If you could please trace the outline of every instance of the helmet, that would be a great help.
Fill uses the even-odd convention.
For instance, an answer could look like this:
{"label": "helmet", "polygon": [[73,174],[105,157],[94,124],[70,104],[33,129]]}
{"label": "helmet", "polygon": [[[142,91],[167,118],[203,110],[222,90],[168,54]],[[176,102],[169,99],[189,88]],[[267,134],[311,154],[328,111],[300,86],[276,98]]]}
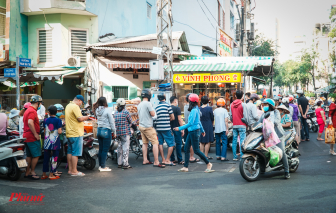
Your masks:
{"label": "helmet", "polygon": [[256,105],[258,108],[259,104],[260,106],[262,102],[259,100],[256,101]]}
{"label": "helmet", "polygon": [[151,97],[151,91],[148,89],[144,89],[143,91],[142,89],[141,96],[143,98],[148,98],[149,101]]}
{"label": "helmet", "polygon": [[30,101],[31,103],[42,102],[42,97],[38,95],[35,95],[31,97]]}
{"label": "helmet", "polygon": [[23,107],[26,109],[27,109],[32,105],[30,104],[32,103],[29,102],[25,103]]}
{"label": "helmet", "polygon": [[263,96],[261,95],[259,95],[260,100]]}
{"label": "helmet", "polygon": [[197,94],[190,94],[189,97],[189,101],[192,102],[198,102],[199,100],[199,98]]}
{"label": "helmet", "polygon": [[300,89],[295,92],[298,94],[303,94],[303,91]]}
{"label": "helmet", "polygon": [[124,98],[118,98],[116,102],[118,106],[122,106],[126,104],[126,102]]}
{"label": "helmet", "polygon": [[57,109],[57,111],[63,111],[64,109],[64,107],[60,104],[56,104],[54,105]]}
{"label": "helmet", "polygon": [[223,98],[219,98],[217,101],[217,106],[224,106],[225,104],[225,100]]}
{"label": "helmet", "polygon": [[266,99],[261,103],[264,103],[272,105],[274,107],[275,107],[275,103],[272,99],[268,98]]}
{"label": "helmet", "polygon": [[251,94],[250,99],[254,99],[259,100],[260,99],[258,95],[254,93],[255,94]]}
{"label": "helmet", "polygon": [[161,93],[157,95],[158,100],[161,101],[165,100],[166,98],[164,94],[165,93]]}
{"label": "helmet", "polygon": [[288,99],[289,99],[289,102],[292,102],[294,99],[293,95],[290,95]]}
{"label": "helmet", "polygon": [[188,93],[186,96],[186,100],[188,103],[189,99],[188,99],[190,95],[191,94],[193,93]]}
{"label": "helmet", "polygon": [[280,97],[278,96],[277,96],[273,98],[274,100],[275,101],[279,101]]}
{"label": "helmet", "polygon": [[287,98],[283,98],[282,101],[284,103],[289,103],[289,99]]}

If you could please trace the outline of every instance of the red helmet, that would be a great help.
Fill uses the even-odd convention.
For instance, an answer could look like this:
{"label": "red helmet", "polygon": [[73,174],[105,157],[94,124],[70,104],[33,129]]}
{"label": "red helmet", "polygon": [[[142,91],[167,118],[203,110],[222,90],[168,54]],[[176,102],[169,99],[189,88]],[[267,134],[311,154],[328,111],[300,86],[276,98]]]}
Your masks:
{"label": "red helmet", "polygon": [[289,96],[288,100],[289,98],[289,102],[292,102],[294,98],[293,96]]}
{"label": "red helmet", "polygon": [[197,94],[190,94],[189,97],[189,101],[194,102],[198,102],[199,100],[199,98]]}

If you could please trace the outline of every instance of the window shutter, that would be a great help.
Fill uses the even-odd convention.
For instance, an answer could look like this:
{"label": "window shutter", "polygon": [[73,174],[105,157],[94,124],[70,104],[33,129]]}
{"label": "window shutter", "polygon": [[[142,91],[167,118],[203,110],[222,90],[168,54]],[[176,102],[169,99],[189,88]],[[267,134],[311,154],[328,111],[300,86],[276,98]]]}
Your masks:
{"label": "window shutter", "polygon": [[71,30],[71,55],[74,56],[79,56],[80,58],[81,63],[87,63],[86,60],[86,52],[84,48],[83,47],[87,45],[87,31],[85,30]]}
{"label": "window shutter", "polygon": [[127,100],[128,100],[128,86],[113,86],[112,89],[112,91],[114,95],[113,102],[117,102],[115,101],[119,98],[123,98]]}
{"label": "window shutter", "polygon": [[0,36],[1,36],[5,35],[5,31],[6,19],[6,14],[5,16],[6,12],[6,9],[2,8],[0,8],[0,14],[1,12],[0,17]]}
{"label": "window shutter", "polygon": [[52,61],[52,31],[50,30],[39,30],[39,63],[53,62]]}

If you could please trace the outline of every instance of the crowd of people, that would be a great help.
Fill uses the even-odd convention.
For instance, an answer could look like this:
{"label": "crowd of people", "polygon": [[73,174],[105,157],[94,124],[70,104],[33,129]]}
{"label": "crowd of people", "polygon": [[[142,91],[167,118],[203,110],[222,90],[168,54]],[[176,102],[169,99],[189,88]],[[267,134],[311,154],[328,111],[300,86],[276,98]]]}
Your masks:
{"label": "crowd of people", "polygon": [[[277,95],[274,99],[264,97],[260,98],[257,94],[244,93],[240,90],[236,91],[236,98],[230,106],[229,112],[225,109],[226,104],[223,98],[217,99],[215,111],[210,107],[208,96],[203,96],[200,101],[198,95],[190,93],[186,96],[184,108],[184,122],[183,122],[181,110],[178,106],[178,97],[172,96],[168,101],[163,93],[158,95],[159,103],[154,109],[150,101],[152,95],[150,90],[144,89],[141,94],[142,100],[138,107],[139,123],[138,127],[141,133],[143,145],[143,165],[152,165],[158,168],[169,166],[183,165],[178,172],[188,172],[189,163],[199,162],[201,158],[206,165],[205,173],[214,172],[213,164],[209,161],[213,159],[208,155],[211,143],[216,140],[216,160],[229,161],[227,157],[227,136],[230,122],[232,124],[233,142],[232,140],[233,161],[238,161],[243,154],[242,149],[236,150],[246,138],[246,129],[258,122],[263,122],[266,113],[270,114],[269,119],[274,125],[274,129],[281,142],[277,144],[285,156],[285,139],[286,131],[295,131],[297,141],[310,141],[309,128],[307,122],[307,114],[310,108],[309,103],[302,90],[298,90],[296,97],[292,95],[282,97]],[[83,116],[80,108],[84,103],[84,96],[78,95],[64,108],[59,104],[49,106],[47,110],[48,117],[44,119],[45,109],[40,96],[36,95],[31,98],[30,102],[26,103],[21,111],[12,110],[8,119],[4,113],[0,113],[0,141],[5,140],[6,128],[18,128],[21,137],[26,138],[25,143],[26,160],[28,165],[24,178],[35,180],[44,179],[57,180],[63,173],[56,170],[56,164],[62,140],[67,141],[68,145],[67,154],[68,174],[72,176],[84,176],[85,174],[77,170],[78,157],[82,155],[83,149],[84,121],[88,120],[90,116]],[[119,141],[117,152],[118,160],[118,168],[129,169],[133,167],[128,162],[130,141],[132,135],[131,126],[136,125],[132,120],[130,114],[126,108],[126,102],[122,97],[117,100],[117,108],[113,116],[108,106],[106,98],[101,96],[93,106],[93,111],[97,120],[97,136],[99,144],[98,160],[99,164],[98,170],[102,172],[111,171],[106,165],[107,154],[112,140],[118,137]],[[318,140],[322,140],[322,134],[328,122],[323,107],[323,101],[317,101],[316,115],[319,126]],[[40,178],[36,173],[35,169],[43,147],[44,153],[43,173]],[[329,123],[336,128],[336,103],[330,103]],[[40,137],[40,120],[43,114],[45,133],[42,147]],[[285,170],[285,178],[290,178],[287,157],[282,157]],[[147,156],[149,142],[151,143],[155,162],[150,161]],[[185,143],[184,147],[185,155],[183,161],[182,150],[182,138]],[[335,155],[333,144],[330,144],[330,154]],[[166,156],[163,147],[164,141],[168,147]],[[61,131],[65,123],[66,136]],[[65,116],[64,122],[60,116]],[[199,100],[202,104],[198,107]],[[158,156],[161,155],[161,163]],[[195,154],[200,158],[195,158]]]}

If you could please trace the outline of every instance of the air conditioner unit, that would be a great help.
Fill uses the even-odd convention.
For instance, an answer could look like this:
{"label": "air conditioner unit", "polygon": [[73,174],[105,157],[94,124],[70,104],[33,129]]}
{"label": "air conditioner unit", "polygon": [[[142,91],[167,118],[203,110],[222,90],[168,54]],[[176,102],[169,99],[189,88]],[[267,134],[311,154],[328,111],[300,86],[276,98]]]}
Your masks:
{"label": "air conditioner unit", "polygon": [[80,67],[80,57],[78,56],[69,56],[71,57],[67,58],[66,62],[66,66],[73,67]]}

